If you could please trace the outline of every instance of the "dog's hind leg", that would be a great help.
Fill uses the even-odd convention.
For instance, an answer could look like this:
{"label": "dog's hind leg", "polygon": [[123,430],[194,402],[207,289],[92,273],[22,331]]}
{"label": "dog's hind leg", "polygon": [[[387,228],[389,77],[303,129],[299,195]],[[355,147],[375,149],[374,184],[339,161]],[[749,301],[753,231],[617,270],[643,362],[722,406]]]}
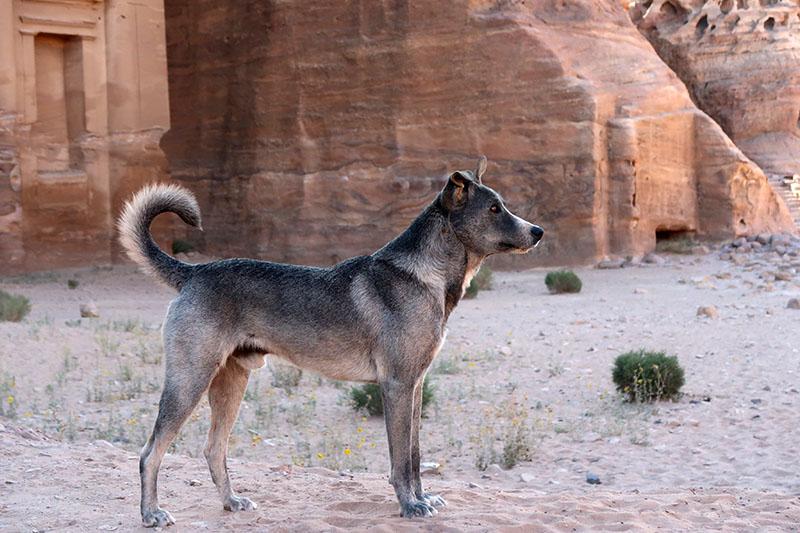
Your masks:
{"label": "dog's hind leg", "polygon": [[141,483],[141,510],[143,525],[147,527],[170,525],[176,522],[169,512],[158,507],[157,486],[157,478],[162,459],[170,444],[203,395],[214,372],[214,366],[204,369],[200,365],[190,366],[167,362],[167,376],[159,405],[159,410],[152,434],[142,450],[139,463]]}
{"label": "dog's hind leg", "polygon": [[420,422],[422,410],[422,393],[424,385],[424,378],[415,386],[414,397],[414,403],[412,419],[412,438],[411,445],[412,447],[411,454],[414,488],[416,498],[433,506],[447,506],[446,501],[438,495],[426,493],[423,488],[420,470],[420,461],[421,459],[419,441],[419,436]]}
{"label": "dog's hind leg", "polygon": [[[435,508],[423,500],[418,499],[415,493],[414,474],[412,451],[412,441],[414,416],[414,398],[415,384],[393,380],[389,380],[381,385],[385,419],[390,447],[390,456],[392,468],[390,481],[394,487],[404,517],[425,517],[437,514]],[[416,419],[417,425],[420,419]]]}
{"label": "dog's hind leg", "polygon": [[214,482],[219,492],[225,509],[229,511],[250,510],[256,509],[257,505],[248,498],[237,497],[231,487],[226,460],[229,435],[237,417],[239,408],[248,382],[249,372],[237,363],[233,358],[229,358],[226,364],[216,375],[212,381],[208,393],[211,410],[211,423],[204,452]]}

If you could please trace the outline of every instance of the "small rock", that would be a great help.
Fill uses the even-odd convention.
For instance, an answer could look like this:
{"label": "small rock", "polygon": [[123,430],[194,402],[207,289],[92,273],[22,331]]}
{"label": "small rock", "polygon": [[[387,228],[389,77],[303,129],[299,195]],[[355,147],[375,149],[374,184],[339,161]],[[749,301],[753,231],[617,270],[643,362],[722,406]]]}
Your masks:
{"label": "small rock", "polygon": [[509,356],[513,353],[511,348],[507,345],[500,348],[500,352],[504,355]]}
{"label": "small rock", "polygon": [[748,242],[755,242],[758,236],[757,234],[750,234],[746,236],[745,239]]}
{"label": "small rock", "polygon": [[597,475],[590,473],[587,472],[586,477],[586,479],[587,483],[596,485],[601,484],[601,480],[600,479]]}
{"label": "small rock", "polygon": [[793,299],[790,299],[787,305],[788,310],[789,309],[800,310],[800,299],[796,298],[791,298]]}
{"label": "small rock", "polygon": [[639,288],[637,288],[633,290],[634,294],[644,295],[648,294],[648,291],[645,289]]}
{"label": "small rock", "polygon": [[205,522],[201,521],[197,521],[199,522],[194,522],[190,523],[191,526],[197,528],[207,529],[209,527],[208,526]]}
{"label": "small rock", "polygon": [[730,244],[735,248],[739,248],[743,246],[743,245],[747,243],[750,236],[747,237],[749,238],[741,237],[736,239]]}
{"label": "small rock", "polygon": [[654,253],[648,253],[642,260],[642,262],[647,264],[662,265],[666,262],[664,258]]}
{"label": "small rock", "polygon": [[81,317],[100,317],[99,312],[96,305],[92,300],[88,302],[80,305],[80,311]]}
{"label": "small rock", "polygon": [[600,441],[604,438],[598,433],[594,432],[589,432],[585,434],[582,437],[581,441],[584,442],[595,442]]}
{"label": "small rock", "polygon": [[202,482],[198,480],[193,479],[188,482],[188,484],[191,486],[202,486]]}
{"label": "small rock", "polygon": [[424,462],[420,464],[421,475],[434,475],[440,473],[441,464],[433,462]]}
{"label": "small rock", "polygon": [[536,478],[534,475],[527,473],[521,473],[519,477],[521,482],[528,483],[534,482]]}
{"label": "small rock", "polygon": [[483,487],[480,485],[473,482],[469,482],[468,487],[474,489],[483,490]]}
{"label": "small rock", "polygon": [[779,255],[784,255],[787,253],[787,249],[785,246],[781,245],[774,245],[773,247],[773,251],[777,253]]}
{"label": "small rock", "polygon": [[779,272],[775,273],[774,277],[776,281],[791,281],[793,277],[791,273],[787,272]]}
{"label": "small rock", "polygon": [[115,531],[117,530],[119,526],[107,525],[102,525],[97,527],[97,530],[106,531]]}
{"label": "small rock", "polygon": [[755,404],[759,404],[763,401],[761,399],[757,398],[753,398],[752,400],[751,398],[751,403]]}
{"label": "small rock", "polygon": [[714,306],[700,306],[697,310],[697,316],[704,316],[713,319],[718,319],[718,309]]}
{"label": "small rock", "polygon": [[691,253],[695,255],[708,255],[710,252],[710,250],[707,246],[703,245],[699,245],[697,246],[693,246],[691,249]]}
{"label": "small rock", "polygon": [[502,468],[499,465],[495,464],[490,464],[486,469],[485,474],[489,476],[490,477],[496,477],[502,474],[503,472]]}
{"label": "small rock", "polygon": [[597,269],[614,269],[621,268],[625,265],[625,261],[624,257],[619,259],[602,261],[597,264]]}
{"label": "small rock", "polygon": [[672,427],[677,427],[681,426],[681,422],[679,420],[675,419],[670,419],[666,424]]}
{"label": "small rock", "polygon": [[772,237],[772,235],[768,233],[762,233],[757,236],[756,241],[762,245],[765,245],[769,243]]}
{"label": "small rock", "polygon": [[778,246],[783,246],[785,247],[791,245],[791,237],[787,235],[783,234],[776,234],[771,237],[770,243],[773,247]]}

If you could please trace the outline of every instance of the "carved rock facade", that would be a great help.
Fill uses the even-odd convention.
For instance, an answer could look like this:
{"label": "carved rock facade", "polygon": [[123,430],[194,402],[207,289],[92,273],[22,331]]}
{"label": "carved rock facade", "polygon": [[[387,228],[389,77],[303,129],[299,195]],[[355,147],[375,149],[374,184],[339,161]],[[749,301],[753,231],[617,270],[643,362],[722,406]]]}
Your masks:
{"label": "carved rock facade", "polygon": [[631,12],[632,19],[664,60],[683,80],[697,105],[717,121],[736,144],[766,172],[782,175],[800,173],[800,63],[797,59],[800,54],[800,8],[796,1],[758,0],[646,0],[638,2]]}
{"label": "carved rock facade", "polygon": [[125,196],[143,183],[167,177],[166,159],[158,144],[169,123],[163,8],[161,0],[10,0],[0,3],[0,275],[109,262],[114,255],[113,220]]}

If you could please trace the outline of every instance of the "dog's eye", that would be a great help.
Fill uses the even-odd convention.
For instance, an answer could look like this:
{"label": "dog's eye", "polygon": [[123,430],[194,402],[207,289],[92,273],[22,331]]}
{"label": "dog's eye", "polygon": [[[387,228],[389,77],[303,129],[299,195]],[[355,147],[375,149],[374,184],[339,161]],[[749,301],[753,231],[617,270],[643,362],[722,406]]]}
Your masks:
{"label": "dog's eye", "polygon": [[500,210],[499,206],[497,204],[493,204],[490,208],[490,211],[494,213],[498,213]]}

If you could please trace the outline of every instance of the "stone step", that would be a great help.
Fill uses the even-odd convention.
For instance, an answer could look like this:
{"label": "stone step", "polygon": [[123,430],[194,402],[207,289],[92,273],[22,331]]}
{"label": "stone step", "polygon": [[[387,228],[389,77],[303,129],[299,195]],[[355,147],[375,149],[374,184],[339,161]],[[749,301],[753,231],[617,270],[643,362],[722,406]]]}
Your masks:
{"label": "stone step", "polygon": [[785,185],[782,177],[776,176],[770,176],[768,180],[774,192],[775,192],[782,198],[790,213],[795,223],[796,227],[800,228],[800,199],[791,193],[791,188]]}

